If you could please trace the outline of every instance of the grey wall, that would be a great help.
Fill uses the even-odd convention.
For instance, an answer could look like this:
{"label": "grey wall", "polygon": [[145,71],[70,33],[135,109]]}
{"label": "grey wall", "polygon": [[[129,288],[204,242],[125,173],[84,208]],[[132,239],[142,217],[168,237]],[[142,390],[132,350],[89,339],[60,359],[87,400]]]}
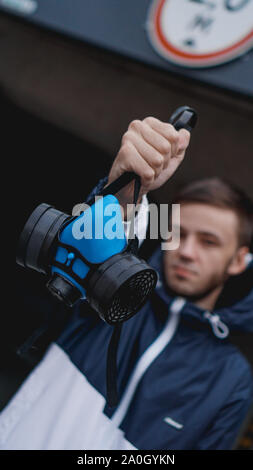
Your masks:
{"label": "grey wall", "polygon": [[252,128],[253,105],[251,100],[222,92],[210,87],[175,76],[107,52],[31,26],[5,16],[0,17],[0,83],[7,94],[20,106],[95,145],[107,153],[111,161],[116,154],[120,144],[121,135],[125,132],[130,121],[136,118],[141,119],[150,115],[166,121],[173,110],[179,105],[186,104],[195,107],[199,114],[199,124],[192,138],[192,142],[185,161],[172,180],[154,195],[159,200],[167,197],[176,184],[195,177],[211,175],[219,175],[228,177],[234,182],[243,187],[253,196],[252,176],[253,172]]}

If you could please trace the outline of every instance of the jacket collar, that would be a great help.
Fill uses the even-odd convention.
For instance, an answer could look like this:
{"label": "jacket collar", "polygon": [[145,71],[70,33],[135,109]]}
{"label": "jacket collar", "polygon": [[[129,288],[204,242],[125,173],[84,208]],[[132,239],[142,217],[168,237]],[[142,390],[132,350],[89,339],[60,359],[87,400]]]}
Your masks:
{"label": "jacket collar", "polygon": [[[251,260],[243,273],[228,280],[217,302],[215,307],[211,312],[199,307],[187,299],[181,311],[181,316],[193,324],[197,323],[211,327],[215,335],[221,339],[227,337],[230,330],[237,330],[253,332],[253,260]],[[159,247],[148,262],[158,271],[159,279],[156,291],[156,295],[166,306],[170,305],[175,295],[166,285],[162,271],[162,252]]]}

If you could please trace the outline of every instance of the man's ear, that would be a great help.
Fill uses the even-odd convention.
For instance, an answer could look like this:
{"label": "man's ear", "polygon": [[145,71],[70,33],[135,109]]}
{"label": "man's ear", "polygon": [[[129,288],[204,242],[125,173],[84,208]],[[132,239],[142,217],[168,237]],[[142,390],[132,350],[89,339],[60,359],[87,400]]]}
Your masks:
{"label": "man's ear", "polygon": [[242,246],[237,249],[237,250],[228,268],[227,273],[229,275],[236,275],[242,273],[246,268],[246,255],[249,251],[249,248],[246,246]]}

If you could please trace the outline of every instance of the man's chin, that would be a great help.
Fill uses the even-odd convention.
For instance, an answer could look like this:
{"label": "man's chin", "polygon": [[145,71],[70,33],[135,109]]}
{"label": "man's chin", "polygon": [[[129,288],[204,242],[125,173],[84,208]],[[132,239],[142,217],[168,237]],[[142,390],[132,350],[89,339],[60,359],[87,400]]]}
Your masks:
{"label": "man's chin", "polygon": [[194,297],[194,296],[196,293],[196,289],[192,289],[194,288],[191,286],[182,285],[182,283],[178,283],[172,282],[167,281],[166,286],[166,290],[167,288],[168,292],[174,295],[186,297],[191,296],[189,297]]}
{"label": "man's chin", "polygon": [[174,296],[178,296],[186,298],[190,302],[194,303],[201,300],[206,298],[217,286],[211,286],[202,290],[197,290],[191,285],[183,285],[183,283],[173,282],[166,281],[166,289],[170,295]]}

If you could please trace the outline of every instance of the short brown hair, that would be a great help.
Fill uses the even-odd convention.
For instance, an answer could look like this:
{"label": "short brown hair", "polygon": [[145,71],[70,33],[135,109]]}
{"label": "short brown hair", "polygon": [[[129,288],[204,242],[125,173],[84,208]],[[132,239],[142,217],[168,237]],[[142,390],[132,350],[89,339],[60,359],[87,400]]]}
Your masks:
{"label": "short brown hair", "polygon": [[238,225],[239,229],[238,234],[238,246],[248,246],[252,251],[253,237],[253,203],[243,190],[224,178],[213,177],[211,178],[207,178],[195,180],[187,184],[180,188],[173,199],[172,203],[195,202],[207,204],[217,207],[229,209],[235,212],[238,218]]}

